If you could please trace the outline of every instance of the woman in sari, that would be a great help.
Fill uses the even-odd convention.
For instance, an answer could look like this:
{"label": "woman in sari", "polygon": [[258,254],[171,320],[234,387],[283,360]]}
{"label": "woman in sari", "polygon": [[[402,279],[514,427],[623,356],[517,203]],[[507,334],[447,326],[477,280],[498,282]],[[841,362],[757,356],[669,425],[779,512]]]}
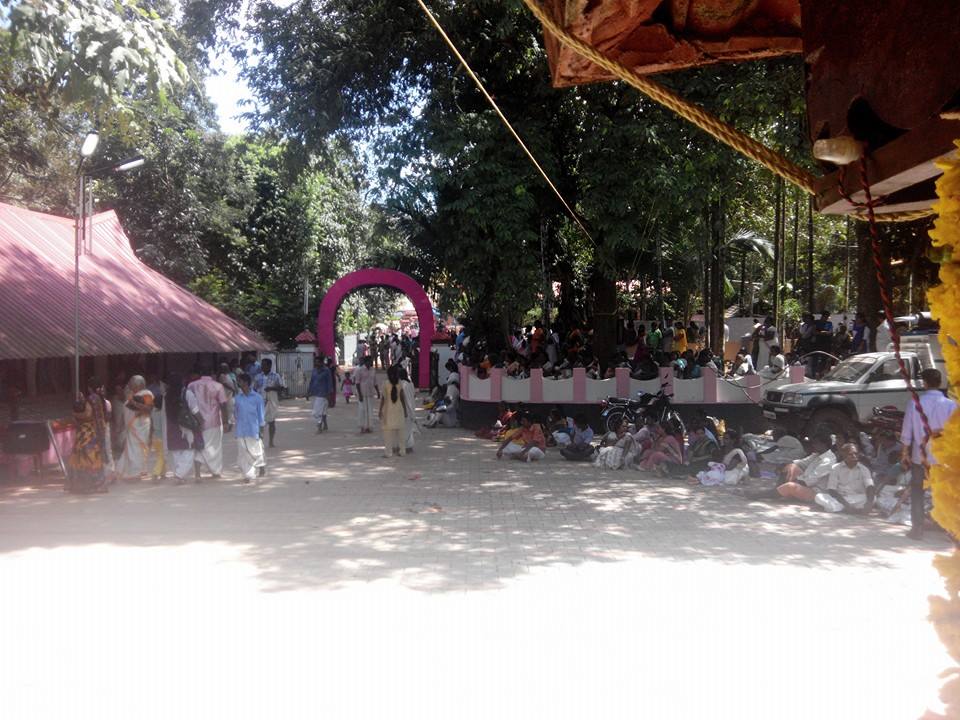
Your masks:
{"label": "woman in sari", "polygon": [[79,395],[74,406],[74,417],[76,425],[73,451],[67,462],[67,478],[65,488],[68,492],[83,494],[107,492],[106,481],[108,430],[106,419],[106,410],[104,401],[96,391],[99,386],[97,381],[89,380],[86,397]]}
{"label": "woman in sari", "polygon": [[682,464],[682,446],[675,435],[673,425],[667,421],[653,426],[654,443],[641,457],[638,469],[646,471],[657,470],[666,463]]}
{"label": "woman in sari", "polygon": [[117,476],[134,483],[146,475],[150,448],[151,424],[151,413],[154,403],[153,393],[146,389],[146,384],[143,376],[135,375],[130,380],[126,388],[123,412],[126,439],[122,455],[117,462]]}
{"label": "woman in sari", "polygon": [[615,432],[615,440],[609,439],[609,435],[604,438],[604,443],[611,443],[600,448],[598,454],[593,463],[595,467],[616,470],[632,467],[639,453],[639,448],[632,434],[628,433],[628,423],[622,420]]}

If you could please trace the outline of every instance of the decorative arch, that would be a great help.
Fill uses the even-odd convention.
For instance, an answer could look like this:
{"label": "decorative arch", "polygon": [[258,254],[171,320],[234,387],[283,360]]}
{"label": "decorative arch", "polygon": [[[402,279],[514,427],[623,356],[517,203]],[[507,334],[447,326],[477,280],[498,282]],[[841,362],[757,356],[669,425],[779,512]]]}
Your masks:
{"label": "decorative arch", "polygon": [[336,314],[345,296],[355,290],[368,287],[385,287],[392,288],[404,293],[412,303],[417,314],[420,330],[419,336],[420,356],[417,385],[421,388],[430,388],[430,356],[434,325],[433,307],[425,291],[419,283],[411,277],[399,271],[373,268],[365,268],[350,273],[335,281],[325,294],[320,305],[317,322],[317,340],[320,351],[329,356],[333,356],[335,348],[335,328]]}

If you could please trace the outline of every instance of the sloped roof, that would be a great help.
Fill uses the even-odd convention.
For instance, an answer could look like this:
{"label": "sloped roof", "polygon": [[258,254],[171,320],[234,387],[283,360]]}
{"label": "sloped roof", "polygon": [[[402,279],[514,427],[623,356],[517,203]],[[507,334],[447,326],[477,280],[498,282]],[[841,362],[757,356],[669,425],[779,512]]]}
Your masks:
{"label": "sloped roof", "polygon": [[[146,353],[229,352],[272,348],[263,338],[141,262],[134,253],[114,211],[96,214],[92,220],[92,253],[80,257],[81,296],[80,335],[81,354],[85,356]],[[74,347],[74,221],[70,219],[31,211],[0,203],[0,359],[20,359],[72,356]]]}
{"label": "sloped roof", "polygon": [[297,343],[304,344],[315,343],[316,339],[315,335],[307,329],[306,329],[296,336],[295,341]]}

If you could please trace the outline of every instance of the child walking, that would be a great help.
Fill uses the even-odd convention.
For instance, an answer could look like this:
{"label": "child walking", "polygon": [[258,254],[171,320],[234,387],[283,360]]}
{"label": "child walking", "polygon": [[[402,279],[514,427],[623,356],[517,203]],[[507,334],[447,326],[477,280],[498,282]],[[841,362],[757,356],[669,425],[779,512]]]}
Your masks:
{"label": "child walking", "polygon": [[342,391],[345,399],[345,403],[348,405],[353,394],[353,381],[350,371],[344,373],[344,377],[342,383]]}

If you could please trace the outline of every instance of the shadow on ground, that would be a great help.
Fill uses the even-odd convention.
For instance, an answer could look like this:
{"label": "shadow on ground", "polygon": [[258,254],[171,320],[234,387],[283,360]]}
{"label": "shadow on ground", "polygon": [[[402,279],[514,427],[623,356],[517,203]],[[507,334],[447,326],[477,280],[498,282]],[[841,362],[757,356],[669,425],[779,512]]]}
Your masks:
{"label": "shadow on ground", "polygon": [[[621,561],[638,555],[673,561],[707,560],[732,564],[790,564],[819,568],[889,565],[891,551],[934,552],[950,545],[942,534],[920,547],[903,537],[903,528],[877,520],[815,513],[801,506],[747,501],[725,489],[692,487],[683,482],[663,481],[632,471],[597,471],[587,464],[567,463],[552,450],[545,461],[532,464],[495,460],[494,445],[457,430],[426,430],[414,456],[383,460],[379,434],[359,435],[353,428],[353,407],[338,406],[330,417],[333,431],[317,437],[303,403],[287,403],[284,407],[268,480],[257,488],[225,480],[181,487],[145,484],[120,487],[106,496],[69,497],[54,487],[10,487],[0,490],[0,552],[102,543],[141,547],[213,542],[235,545],[256,569],[265,590],[342,587],[351,583],[391,579],[416,590],[442,592],[498,588],[539,568]],[[235,453],[231,442],[226,451],[228,466]]]}

